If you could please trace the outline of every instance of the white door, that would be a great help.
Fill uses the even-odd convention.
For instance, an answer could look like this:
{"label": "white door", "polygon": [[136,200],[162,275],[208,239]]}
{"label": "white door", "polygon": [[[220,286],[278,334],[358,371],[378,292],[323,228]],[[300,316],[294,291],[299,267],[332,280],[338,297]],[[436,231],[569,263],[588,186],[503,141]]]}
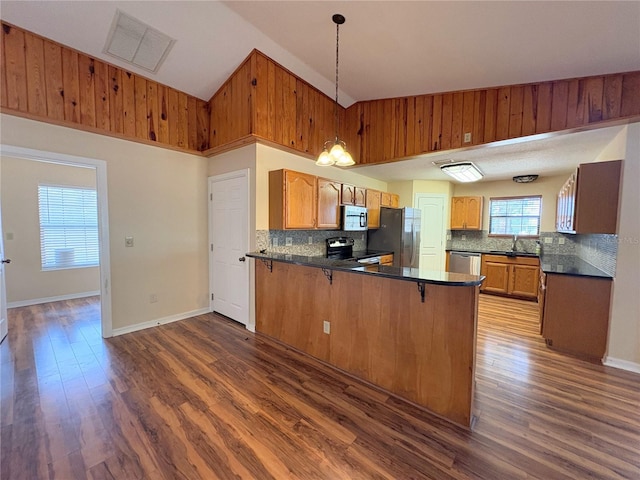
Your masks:
{"label": "white door", "polygon": [[415,194],[415,207],[421,210],[421,233],[420,256],[420,269],[442,271],[445,267],[445,255],[446,229],[445,206],[446,200],[444,195],[432,194]]}
{"label": "white door", "polygon": [[210,246],[210,265],[211,309],[245,325],[249,323],[249,262],[245,255],[248,251],[249,243],[248,237],[249,229],[249,169],[209,178]]}
{"label": "white door", "polygon": [[4,267],[11,261],[4,258],[3,238],[4,234],[2,229],[1,212],[1,207],[0,209],[0,342],[2,342],[7,335],[8,331],[7,313],[6,292]]}

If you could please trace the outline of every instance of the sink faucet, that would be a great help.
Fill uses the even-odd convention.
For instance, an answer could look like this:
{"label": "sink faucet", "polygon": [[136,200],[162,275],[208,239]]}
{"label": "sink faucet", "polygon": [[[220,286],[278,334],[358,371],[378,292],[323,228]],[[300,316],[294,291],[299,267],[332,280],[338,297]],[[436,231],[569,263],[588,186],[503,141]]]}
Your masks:
{"label": "sink faucet", "polygon": [[513,252],[516,251],[516,243],[518,238],[517,234],[515,234],[514,233],[511,247],[511,251]]}

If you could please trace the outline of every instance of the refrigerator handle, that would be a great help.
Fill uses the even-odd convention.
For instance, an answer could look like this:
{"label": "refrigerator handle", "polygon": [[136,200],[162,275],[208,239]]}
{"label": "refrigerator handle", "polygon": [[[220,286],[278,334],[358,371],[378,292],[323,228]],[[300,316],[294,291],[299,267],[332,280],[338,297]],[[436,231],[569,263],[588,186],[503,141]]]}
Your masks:
{"label": "refrigerator handle", "polygon": [[415,260],[416,240],[416,233],[415,224],[416,223],[412,222],[412,244],[411,261],[411,265],[409,266],[413,267],[414,264],[415,266]]}

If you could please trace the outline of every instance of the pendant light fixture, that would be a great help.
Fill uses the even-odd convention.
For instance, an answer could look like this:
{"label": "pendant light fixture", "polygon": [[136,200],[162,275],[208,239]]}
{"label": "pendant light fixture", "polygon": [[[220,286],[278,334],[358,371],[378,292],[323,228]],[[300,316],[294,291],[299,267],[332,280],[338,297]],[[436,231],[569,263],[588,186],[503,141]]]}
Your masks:
{"label": "pendant light fixture", "polygon": [[355,162],[347,150],[345,142],[339,139],[339,110],[338,98],[339,62],[339,26],[345,23],[345,17],[340,14],[334,14],[332,19],[336,26],[336,64],[335,97],[334,113],[335,117],[335,139],[324,143],[323,151],[319,156],[316,162],[317,166],[329,166],[334,165],[344,167],[354,165]]}

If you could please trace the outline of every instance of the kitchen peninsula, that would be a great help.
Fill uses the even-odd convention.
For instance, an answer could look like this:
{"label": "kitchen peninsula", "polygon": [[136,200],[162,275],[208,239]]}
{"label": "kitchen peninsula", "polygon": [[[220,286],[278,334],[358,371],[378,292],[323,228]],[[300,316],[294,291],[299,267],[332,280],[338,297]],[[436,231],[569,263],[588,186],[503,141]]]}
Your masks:
{"label": "kitchen peninsula", "polygon": [[477,318],[479,287],[484,277],[480,276],[379,265],[365,266],[353,261],[270,253],[249,253],[249,257],[256,259],[255,271],[256,287],[256,331],[274,338],[288,345],[462,426],[471,427],[473,420],[473,404]]}

